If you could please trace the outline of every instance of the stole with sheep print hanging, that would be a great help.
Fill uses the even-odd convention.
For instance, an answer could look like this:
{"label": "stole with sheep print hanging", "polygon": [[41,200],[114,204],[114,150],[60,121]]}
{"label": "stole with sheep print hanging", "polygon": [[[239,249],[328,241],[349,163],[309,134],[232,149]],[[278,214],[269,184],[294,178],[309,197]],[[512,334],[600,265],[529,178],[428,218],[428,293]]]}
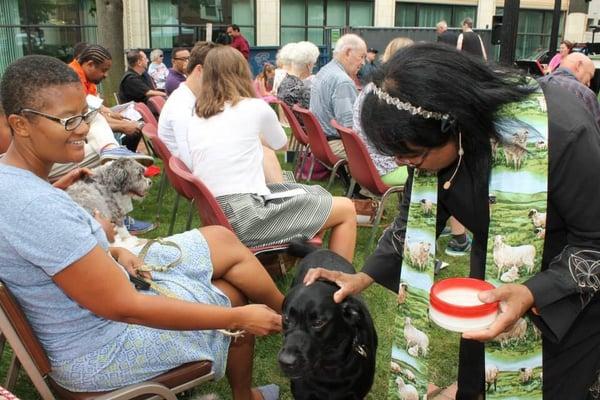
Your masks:
{"label": "stole with sheep print hanging", "polygon": [[[457,381],[459,344],[460,334],[440,327],[429,318],[430,290],[435,281],[453,277],[467,277],[469,273],[469,256],[450,257],[436,250],[435,231],[436,227],[437,177],[421,174],[414,175],[405,241],[399,300],[402,304],[397,308],[388,392],[388,399],[412,400],[425,398],[429,386],[431,400],[438,393],[451,392]],[[540,271],[544,240],[547,199],[548,143],[548,124],[545,100],[540,88],[523,101],[505,106],[496,122],[497,130],[504,139],[504,144],[491,146],[494,159],[489,188],[490,200],[490,219],[484,280],[497,287],[506,283],[522,283]],[[542,348],[539,330],[524,316],[513,327],[485,345],[486,399],[542,400]],[[434,277],[434,259],[442,261],[445,267]],[[443,250],[448,238],[440,238],[439,248]]]}

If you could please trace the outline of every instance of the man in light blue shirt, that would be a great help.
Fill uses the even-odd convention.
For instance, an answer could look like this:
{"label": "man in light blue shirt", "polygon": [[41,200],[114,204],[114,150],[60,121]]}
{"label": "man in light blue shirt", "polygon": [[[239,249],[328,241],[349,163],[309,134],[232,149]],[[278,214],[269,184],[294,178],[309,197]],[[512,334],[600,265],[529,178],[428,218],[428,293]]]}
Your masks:
{"label": "man in light blue shirt", "polygon": [[345,34],[337,42],[333,52],[334,58],[318,72],[313,81],[311,89],[310,110],[318,119],[328,140],[331,149],[338,157],[346,158],[345,150],[336,130],[330,125],[330,120],[334,119],[343,126],[351,128],[353,123],[353,106],[358,94],[353,78],[357,75],[364,62],[367,51],[366,45],[362,38],[354,34]]}

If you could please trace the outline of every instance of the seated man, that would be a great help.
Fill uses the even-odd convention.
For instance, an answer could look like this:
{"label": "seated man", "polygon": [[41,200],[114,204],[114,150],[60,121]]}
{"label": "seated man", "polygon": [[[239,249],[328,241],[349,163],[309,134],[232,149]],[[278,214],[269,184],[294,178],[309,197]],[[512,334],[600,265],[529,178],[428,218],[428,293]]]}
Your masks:
{"label": "seated man", "polygon": [[330,125],[330,120],[334,119],[343,126],[351,128],[353,121],[353,106],[358,94],[353,78],[363,64],[367,51],[365,42],[358,36],[354,34],[345,34],[337,41],[334,51],[334,58],[317,73],[312,83],[310,101],[310,110],[319,121],[328,140],[332,150],[339,158],[346,158],[345,150],[336,130]]}
{"label": "seated man", "polygon": [[[91,167],[97,161],[94,153],[100,153],[101,161],[105,161],[126,156],[134,158],[146,166],[153,163],[152,158],[146,155],[134,153],[141,138],[140,124],[135,121],[126,120],[119,114],[114,112],[102,105],[102,101],[90,98],[88,102],[93,108],[97,108],[100,103],[100,114],[98,119],[105,119],[111,131],[106,128],[106,124],[101,121],[92,121],[88,138],[92,143],[97,143],[97,147],[91,149],[96,151],[91,153],[94,159],[90,160],[86,157],[84,161],[88,160]],[[112,58],[107,49],[99,45],[87,45],[69,65],[78,75],[88,96],[98,96],[97,85],[105,79],[112,64]],[[123,142],[128,148],[120,148],[112,133],[113,131],[125,134]],[[54,172],[50,174],[52,179],[67,172],[70,168],[55,166]],[[98,128],[93,125],[100,125]]]}
{"label": "seated man", "polygon": [[188,62],[190,58],[190,52],[187,48],[175,47],[172,52],[172,66],[169,70],[165,85],[165,91],[169,96],[178,88],[181,83],[186,81],[186,73]]}
{"label": "seated man", "polygon": [[148,58],[142,50],[129,50],[126,55],[128,66],[127,70],[121,79],[118,96],[121,103],[125,103],[130,101],[139,102],[145,102],[149,97],[156,96],[166,97],[165,93],[156,89],[149,75],[145,73],[148,66]]}

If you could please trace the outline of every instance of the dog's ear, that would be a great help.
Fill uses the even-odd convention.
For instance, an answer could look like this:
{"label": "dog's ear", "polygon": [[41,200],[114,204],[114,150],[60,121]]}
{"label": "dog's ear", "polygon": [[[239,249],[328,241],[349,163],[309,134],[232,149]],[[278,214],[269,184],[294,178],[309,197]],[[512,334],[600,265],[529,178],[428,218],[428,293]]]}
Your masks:
{"label": "dog's ear", "polygon": [[112,165],[112,173],[110,179],[110,183],[109,187],[112,192],[122,192],[124,188],[125,183],[128,178],[129,174],[128,170],[125,165],[125,159],[119,159],[114,161]]}
{"label": "dog's ear", "polygon": [[361,306],[358,300],[351,298],[347,298],[341,303],[342,311],[342,316],[348,325],[352,326],[356,326],[362,323],[363,316]]}

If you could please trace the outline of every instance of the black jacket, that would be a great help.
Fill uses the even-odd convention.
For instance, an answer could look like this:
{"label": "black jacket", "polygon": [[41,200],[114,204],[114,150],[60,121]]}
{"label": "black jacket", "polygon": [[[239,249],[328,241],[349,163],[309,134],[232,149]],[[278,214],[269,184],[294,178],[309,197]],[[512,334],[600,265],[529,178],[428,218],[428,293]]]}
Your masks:
{"label": "black jacket", "polygon": [[[599,296],[594,296],[598,286],[579,287],[572,275],[569,260],[572,254],[583,249],[600,251],[600,134],[595,122],[578,98],[559,87],[546,85],[543,89],[547,102],[549,121],[549,163],[547,219],[542,271],[524,283],[533,293],[540,316],[531,318],[541,330],[544,338],[544,399],[585,399],[589,394],[588,390],[600,367],[600,309]],[[443,190],[442,185],[454,171],[455,165],[439,172],[437,235],[441,231],[450,215],[455,216],[473,235],[470,263],[470,277],[484,278],[489,218],[489,204],[487,186],[479,190],[474,189],[473,178],[467,165],[461,166],[449,190]],[[384,286],[396,292],[399,284],[402,256],[412,181],[411,170],[406,186],[399,214],[392,225],[384,233],[374,253],[368,258],[362,271]],[[483,392],[484,375],[483,360],[483,344],[462,339],[459,369],[459,391],[457,399],[471,399]],[[587,274],[592,282],[600,282],[600,265]],[[600,253],[585,254],[600,263]]]}

